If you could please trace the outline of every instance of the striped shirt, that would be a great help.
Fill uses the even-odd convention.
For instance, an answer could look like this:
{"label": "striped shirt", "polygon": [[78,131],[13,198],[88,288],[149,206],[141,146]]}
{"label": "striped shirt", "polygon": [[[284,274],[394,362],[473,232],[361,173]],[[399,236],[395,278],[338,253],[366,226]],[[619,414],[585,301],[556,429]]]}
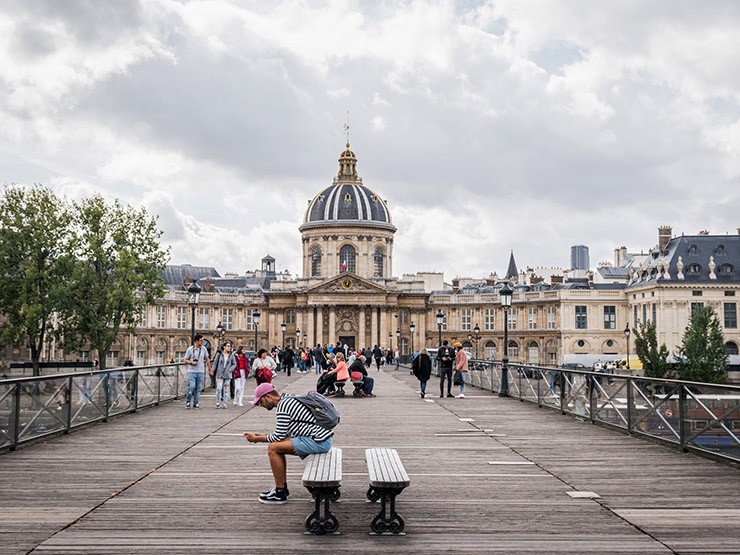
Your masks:
{"label": "striped shirt", "polygon": [[323,441],[333,435],[333,431],[322,427],[316,424],[316,420],[310,409],[309,409],[293,396],[282,394],[280,400],[277,405],[276,426],[275,432],[267,436],[267,442],[276,442],[281,441],[289,437],[309,437],[318,442]]}

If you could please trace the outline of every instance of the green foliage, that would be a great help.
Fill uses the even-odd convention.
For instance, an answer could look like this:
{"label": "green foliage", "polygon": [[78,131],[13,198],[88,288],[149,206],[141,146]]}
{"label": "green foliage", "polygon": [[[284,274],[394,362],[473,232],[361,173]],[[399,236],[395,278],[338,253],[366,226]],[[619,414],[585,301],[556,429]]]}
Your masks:
{"label": "green foliage", "polygon": [[0,311],[6,316],[1,335],[5,341],[29,345],[35,375],[39,375],[39,362],[47,335],[53,332],[54,314],[63,301],[70,271],[69,244],[71,237],[69,231],[69,207],[67,202],[57,197],[50,189],[40,186],[29,188],[11,185],[4,188],[0,202],[0,274],[2,281],[0,288]]}
{"label": "green foliage", "polygon": [[724,337],[719,320],[713,308],[708,306],[695,309],[685,331],[679,351],[679,357],[678,370],[680,379],[697,382],[712,383],[724,383],[727,378],[728,357],[724,347]]}
{"label": "green foliage", "polygon": [[157,227],[155,218],[150,216],[144,208],[136,209],[122,205],[117,201],[109,204],[98,194],[74,204],[73,228],[77,237],[74,243],[75,263],[71,278],[69,302],[62,312],[66,330],[64,341],[65,350],[71,351],[87,343],[97,350],[101,369],[105,367],[107,353],[121,328],[135,329],[144,308],[163,296],[164,284],[159,272],[168,263],[169,251],[162,249],[158,240],[162,233]]}
{"label": "green foliage", "polygon": [[671,366],[667,361],[669,353],[665,344],[662,344],[658,349],[656,328],[653,322],[649,321],[633,329],[635,340],[635,347],[637,356],[641,360],[644,370],[645,376],[657,378],[667,378],[671,377]]}

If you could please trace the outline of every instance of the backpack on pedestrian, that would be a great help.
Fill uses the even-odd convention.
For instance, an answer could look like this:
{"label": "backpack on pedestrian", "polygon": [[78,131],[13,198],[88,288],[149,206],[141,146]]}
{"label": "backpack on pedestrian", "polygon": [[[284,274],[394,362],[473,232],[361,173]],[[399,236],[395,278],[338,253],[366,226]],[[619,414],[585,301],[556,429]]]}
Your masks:
{"label": "backpack on pedestrian", "polygon": [[331,430],[339,424],[340,420],[340,416],[337,410],[331,402],[322,395],[316,392],[311,391],[304,395],[295,396],[296,399],[312,412],[316,420],[316,424],[326,429]]}

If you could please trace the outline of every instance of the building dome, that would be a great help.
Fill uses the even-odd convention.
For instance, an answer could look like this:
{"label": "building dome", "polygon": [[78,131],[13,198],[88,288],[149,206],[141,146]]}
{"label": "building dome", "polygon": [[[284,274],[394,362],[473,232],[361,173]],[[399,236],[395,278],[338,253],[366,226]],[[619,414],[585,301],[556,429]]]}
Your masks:
{"label": "building dome", "polygon": [[340,155],[338,176],[334,177],[332,185],[326,188],[319,193],[310,201],[300,230],[323,226],[350,225],[370,225],[376,227],[381,227],[395,231],[388,208],[384,200],[374,192],[362,184],[362,179],[358,176],[356,168],[357,159],[347,143],[346,148]]}

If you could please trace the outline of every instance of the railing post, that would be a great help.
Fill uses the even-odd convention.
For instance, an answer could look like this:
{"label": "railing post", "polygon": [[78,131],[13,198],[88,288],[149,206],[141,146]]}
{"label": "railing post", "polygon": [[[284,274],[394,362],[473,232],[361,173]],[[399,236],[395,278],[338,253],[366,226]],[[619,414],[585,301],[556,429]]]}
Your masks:
{"label": "railing post", "polygon": [[679,385],[679,404],[678,408],[679,430],[679,443],[681,451],[686,451],[686,438],[687,434],[685,412],[687,399],[684,385]]}
{"label": "railing post", "polygon": [[73,381],[73,376],[70,375],[67,381],[67,392],[65,406],[66,404],[66,429],[64,433],[68,434],[71,430],[72,418],[72,394],[74,382]]}
{"label": "railing post", "polygon": [[561,370],[558,370],[558,374],[560,381],[560,406],[561,414],[565,415],[565,402],[566,396],[565,392],[566,386],[567,381],[565,372]]}
{"label": "railing post", "polygon": [[161,366],[157,368],[156,377],[157,375],[157,406],[160,402],[161,398],[161,383],[163,372],[162,368]]}
{"label": "railing post", "polygon": [[175,399],[179,399],[179,381],[181,365],[177,364],[175,368]]}
{"label": "railing post", "polygon": [[592,375],[588,375],[589,383],[589,410],[591,423],[594,424],[595,423],[596,403],[596,378]]}
{"label": "railing post", "polygon": [[140,370],[138,368],[134,370],[133,383],[132,392],[133,390],[133,412],[136,412],[138,409],[138,390]]}
{"label": "railing post", "polygon": [[17,381],[15,385],[14,398],[13,417],[14,421],[13,432],[13,443],[10,450],[14,450],[17,446],[19,441],[20,431],[20,414],[21,392],[21,383]]}
{"label": "railing post", "polygon": [[105,397],[105,406],[104,421],[108,421],[109,416],[110,412],[110,397],[111,397],[109,388],[110,386],[110,372],[107,370],[103,377],[103,389]]}
{"label": "railing post", "polygon": [[633,435],[633,419],[634,403],[633,380],[630,376],[627,380],[627,430],[629,435]]}

